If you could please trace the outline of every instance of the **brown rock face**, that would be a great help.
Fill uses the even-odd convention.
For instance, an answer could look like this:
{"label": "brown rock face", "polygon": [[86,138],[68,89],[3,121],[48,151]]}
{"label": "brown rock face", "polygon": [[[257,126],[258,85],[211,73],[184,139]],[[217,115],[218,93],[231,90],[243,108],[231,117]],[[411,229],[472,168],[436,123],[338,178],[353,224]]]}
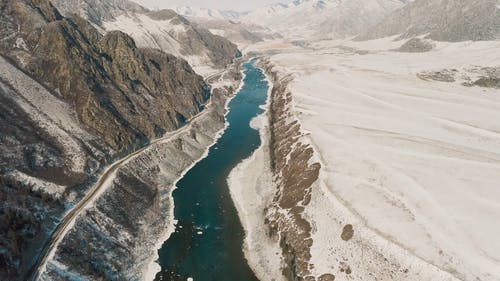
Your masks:
{"label": "brown rock face", "polygon": [[312,185],[319,177],[320,163],[309,163],[313,155],[313,149],[308,145],[301,142],[300,124],[292,119],[289,105],[292,100],[291,94],[287,91],[287,86],[290,80],[286,77],[281,79],[274,73],[270,73],[273,81],[273,89],[271,95],[270,116],[271,148],[271,166],[276,177],[276,182],[278,186],[278,190],[272,205],[269,209],[267,216],[271,235],[275,235],[280,238],[280,243],[285,261],[284,275],[290,280],[306,280],[310,275],[313,266],[310,262],[311,256],[311,249],[313,242],[311,235],[312,228],[311,223],[302,215],[310,202]]}
{"label": "brown rock face", "polygon": [[[116,150],[123,150],[178,127],[191,117],[197,114],[208,97],[208,90],[201,77],[195,74],[188,64],[184,61],[158,51],[138,48],[130,37],[120,32],[111,32],[102,37],[88,22],[80,18],[63,18],[48,1],[32,0],[28,1],[14,1],[7,3],[5,9],[13,26],[20,24],[19,38],[23,39],[27,45],[25,50],[13,48],[8,43],[0,50],[3,54],[12,58],[29,74],[42,82],[55,93],[59,93],[69,104],[73,105],[81,121],[92,131],[104,139],[109,146]],[[1,36],[7,37],[8,33]]]}
{"label": "brown rock face", "polygon": [[[139,49],[130,37],[120,32],[111,32],[103,36],[87,21],[78,17],[66,18],[47,0],[0,0],[0,54],[2,58],[0,81],[0,280],[20,280],[33,264],[41,249],[69,206],[84,196],[105,163],[147,143],[150,139],[177,128],[201,110],[209,95],[209,88],[185,61],[157,50]],[[47,191],[45,184],[63,189],[55,195]],[[76,163],[81,163],[81,168],[73,170],[73,157],[82,157]],[[71,120],[58,122],[60,116],[70,116]],[[63,124],[75,123],[75,127],[59,126]],[[57,115],[63,111],[70,115]],[[146,199],[155,197],[147,193]],[[8,76],[4,73],[20,73]],[[51,97],[44,101],[41,97]],[[68,145],[67,140],[75,141]],[[56,110],[45,110],[52,107]]]}
{"label": "brown rock face", "polygon": [[[116,20],[121,15],[127,16],[137,20],[136,16],[146,16],[155,21],[170,21],[170,23],[176,25],[185,31],[179,32],[171,32],[166,26],[163,31],[159,32],[152,30],[148,30],[147,26],[140,26],[144,28],[144,34],[129,34],[140,42],[143,36],[154,38],[155,43],[146,46],[158,48],[167,53],[179,54],[177,49],[168,44],[157,43],[163,38],[168,38],[177,42],[181,45],[180,55],[186,58],[192,56],[203,56],[206,54],[212,65],[218,68],[224,68],[234,60],[234,58],[241,55],[236,45],[225,38],[213,34],[208,30],[202,26],[195,25],[172,10],[167,9],[156,11],[151,11],[131,1],[125,0],[55,0],[54,2],[57,8],[65,15],[70,15],[76,12],[82,17],[93,23],[106,29],[102,22],[108,22]],[[126,28],[120,30],[127,32]],[[75,10],[75,6],[80,8]]]}

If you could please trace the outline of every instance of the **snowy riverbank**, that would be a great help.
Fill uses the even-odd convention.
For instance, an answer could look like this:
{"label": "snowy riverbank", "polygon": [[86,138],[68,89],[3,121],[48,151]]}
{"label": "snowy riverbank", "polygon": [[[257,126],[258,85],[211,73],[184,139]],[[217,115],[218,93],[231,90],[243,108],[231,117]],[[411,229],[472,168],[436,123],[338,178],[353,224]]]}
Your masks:
{"label": "snowy riverbank", "polygon": [[[146,281],[150,281],[154,280],[156,275],[161,271],[161,267],[157,262],[159,258],[158,251],[174,232],[176,228],[177,221],[173,218],[168,224],[163,234],[159,237],[155,246],[155,254],[150,259],[143,275],[142,280]],[[174,210],[175,206],[173,200],[173,193],[177,187],[177,184],[186,174],[192,168],[199,162],[208,156],[209,151],[212,146],[217,143],[218,140],[222,135],[228,126],[227,119],[224,118],[224,124],[222,128],[216,132],[212,140],[205,148],[203,154],[190,165],[182,171],[182,173],[178,176],[173,184],[173,188],[169,192],[168,198],[171,202],[169,210],[169,217],[174,218]],[[239,92],[243,86],[243,82],[246,74],[241,69],[241,78],[239,81],[237,89],[224,98],[224,116],[226,115],[229,110],[229,104],[232,99]],[[227,86],[235,86],[230,84],[232,83],[224,79],[224,73],[219,73],[220,77],[216,82],[211,85],[214,89],[221,89]],[[206,110],[207,112],[217,110],[211,107],[215,105],[210,104]],[[239,64],[237,65],[233,65],[234,68],[239,68]]]}
{"label": "snowy riverbank", "polygon": [[293,97],[294,113],[320,157],[322,167],[320,177],[313,190],[311,203],[306,209],[306,216],[313,225],[311,260],[314,276],[328,271],[336,276],[336,280],[371,280],[375,277],[402,280],[477,280],[497,280],[500,275],[499,257],[500,245],[495,237],[500,236],[500,230],[495,222],[500,215],[498,184],[500,180],[500,99],[499,89],[471,87],[485,68],[499,66],[498,42],[435,43],[435,49],[425,53],[405,53],[392,51],[405,42],[395,42],[390,38],[367,42],[335,41],[324,41],[311,44],[309,49],[290,48],[270,57],[275,69],[282,76],[293,74],[294,80],[287,86]]}
{"label": "snowy riverbank", "polygon": [[284,280],[281,271],[281,250],[277,242],[272,240],[268,234],[268,227],[265,223],[266,209],[272,202],[273,197],[275,193],[275,186],[272,179],[272,175],[270,167],[269,138],[269,124],[268,111],[271,94],[272,84],[270,79],[266,76],[269,85],[268,98],[266,104],[263,108],[266,112],[253,119],[251,123],[251,127],[259,131],[261,141],[261,145],[249,158],[244,160],[236,167],[232,170],[228,179],[228,184],[233,201],[238,211],[239,216],[246,233],[243,249],[250,266],[260,280]]}

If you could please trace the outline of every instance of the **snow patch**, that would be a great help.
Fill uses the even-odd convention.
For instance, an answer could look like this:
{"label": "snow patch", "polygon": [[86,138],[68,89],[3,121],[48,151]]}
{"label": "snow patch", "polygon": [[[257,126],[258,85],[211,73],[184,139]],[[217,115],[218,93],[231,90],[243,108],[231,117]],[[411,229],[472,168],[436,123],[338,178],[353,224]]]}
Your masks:
{"label": "snow patch", "polygon": [[31,186],[32,190],[36,192],[40,192],[51,195],[55,198],[61,198],[66,188],[66,186],[59,185],[51,182],[45,181],[41,179],[30,176],[18,170],[14,170],[14,171],[7,173],[7,175],[16,179],[29,186]]}
{"label": "snow patch", "polygon": [[106,31],[118,30],[127,33],[135,40],[137,45],[141,47],[150,47],[160,49],[177,56],[180,56],[181,47],[178,41],[174,37],[178,34],[185,31],[184,27],[181,25],[173,25],[170,20],[155,20],[143,14],[125,14],[117,17],[112,21],[105,21],[102,25]]}
{"label": "snow patch", "polygon": [[28,51],[28,48],[26,43],[23,38],[19,37],[17,38],[16,39],[14,47],[20,49],[27,51]]}
{"label": "snow patch", "polygon": [[209,29],[209,30],[212,34],[224,37],[226,32],[224,30],[218,29]]}
{"label": "snow patch", "polygon": [[195,70],[203,72],[213,72],[213,69],[208,66],[212,64],[210,58],[205,50],[195,55],[186,55],[184,43],[181,43],[187,32],[191,27],[181,23],[174,22],[175,18],[167,20],[156,20],[144,14],[127,13],[119,16],[111,21],[106,21],[101,24],[106,31],[118,30],[128,34],[133,38],[139,47],[149,48],[153,48],[161,50],[172,55],[186,59]]}

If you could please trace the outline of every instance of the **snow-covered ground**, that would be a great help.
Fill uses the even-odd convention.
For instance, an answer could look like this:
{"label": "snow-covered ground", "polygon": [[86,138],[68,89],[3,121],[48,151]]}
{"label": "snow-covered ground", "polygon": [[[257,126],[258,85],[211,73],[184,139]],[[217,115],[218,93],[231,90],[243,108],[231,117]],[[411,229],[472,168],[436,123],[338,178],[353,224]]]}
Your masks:
{"label": "snow-covered ground", "polygon": [[143,14],[135,14],[132,13],[118,16],[115,20],[103,22],[103,27],[106,31],[117,30],[124,32],[131,36],[139,47],[152,48],[159,49],[167,53],[186,59],[196,72],[204,77],[219,71],[214,68],[206,50],[203,50],[197,55],[188,54],[184,49],[186,43],[181,42],[186,35],[187,27],[184,23],[178,22],[178,18],[164,20],[154,19],[147,15]]}
{"label": "snow-covered ground", "polygon": [[[466,87],[458,82],[425,81],[416,76],[423,71],[455,69],[460,73],[472,67],[500,66],[500,42],[436,43],[435,50],[425,53],[405,53],[390,51],[405,42],[394,42],[390,38],[365,42],[339,41],[326,41],[310,43],[308,50],[274,42],[267,48],[280,52],[270,56],[275,68],[282,75],[293,73],[295,78],[289,86],[293,96],[295,112],[301,123],[303,131],[308,132],[322,163],[320,179],[314,190],[311,204],[305,212],[314,225],[312,257],[315,273],[333,272],[338,280],[399,280],[500,280],[500,184],[500,90],[476,87]],[[354,237],[346,242],[339,238],[345,223],[354,225]],[[259,51],[267,50],[265,45],[252,47]],[[348,266],[351,274],[343,274]]]}
{"label": "snow-covered ground", "polygon": [[184,26],[180,24],[176,24],[172,23],[172,20],[155,20],[144,14],[119,15],[115,20],[104,22],[103,27],[107,30],[120,30],[130,35],[136,42],[139,46],[159,49],[168,51],[174,55],[180,56],[181,45],[175,38],[180,33],[185,32]]}
{"label": "snow-covered ground", "polygon": [[379,21],[396,9],[403,6],[404,1],[394,0],[351,0],[347,1],[331,0],[308,0],[304,1],[283,1],[289,4],[276,3],[240,16],[239,20],[244,23],[257,25],[265,27],[288,38],[341,38],[350,35],[357,34],[367,27]]}

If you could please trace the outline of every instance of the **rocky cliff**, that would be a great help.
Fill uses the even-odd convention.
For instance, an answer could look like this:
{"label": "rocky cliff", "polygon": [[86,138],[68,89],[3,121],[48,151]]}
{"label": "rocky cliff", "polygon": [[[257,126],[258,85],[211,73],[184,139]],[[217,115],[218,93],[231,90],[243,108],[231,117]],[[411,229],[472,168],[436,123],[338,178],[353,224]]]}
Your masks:
{"label": "rocky cliff", "polygon": [[103,36],[85,20],[79,17],[69,18],[62,17],[48,1],[35,1],[8,1],[5,11],[8,23],[12,28],[5,30],[0,36],[4,38],[1,51],[3,55],[10,58],[29,75],[40,81],[51,91],[72,106],[83,124],[94,133],[103,138],[109,146],[115,150],[121,150],[178,127],[188,118],[197,114],[208,97],[209,92],[201,77],[195,74],[186,62],[156,50],[137,48],[133,39],[121,32],[110,32]]}
{"label": "rocky cliff", "polygon": [[109,162],[146,144],[152,139],[179,127],[202,110],[210,94],[208,86],[191,68],[186,61],[157,50],[137,47],[133,39],[119,31],[102,34],[87,21],[77,16],[65,17],[47,0],[0,0],[0,199],[0,280],[22,280],[35,261],[41,249],[65,212],[84,196],[99,174]]}
{"label": "rocky cliff", "polygon": [[222,37],[211,33],[205,28],[194,25],[183,17],[171,10],[151,11],[132,2],[125,0],[114,0],[110,1],[98,0],[56,0],[55,4],[64,14],[69,15],[73,13],[77,13],[97,26],[104,32],[119,30],[132,36],[139,46],[159,49],[167,53],[184,58],[192,65],[201,69],[211,66],[215,68],[222,68],[231,63],[234,58],[240,55],[236,45]]}
{"label": "rocky cliff", "polygon": [[311,235],[314,226],[304,213],[310,203],[313,184],[318,180],[321,164],[315,161],[313,148],[303,137],[300,124],[292,112],[292,95],[288,88],[288,84],[293,78],[289,76],[281,77],[273,71],[271,62],[264,61],[263,65],[273,84],[271,95],[269,112],[270,148],[271,169],[274,174],[274,179],[277,189],[272,204],[267,208],[266,223],[269,228],[269,235],[280,243],[284,263],[283,274],[287,280],[327,281],[334,280],[335,276],[326,273],[317,278],[311,273],[314,266],[310,261],[311,257],[311,249],[313,242]]}
{"label": "rocky cliff", "polygon": [[86,280],[143,280],[145,275],[152,276],[151,266],[156,255],[157,247],[163,243],[173,225],[173,203],[171,193],[175,183],[186,169],[203,156],[208,146],[214,142],[220,130],[224,128],[225,102],[234,92],[240,80],[239,70],[235,67],[232,72],[227,72],[227,77],[223,77],[227,84],[214,90],[211,103],[205,111],[178,134],[150,146],[143,152],[118,169],[117,174],[105,193],[76,220],[75,225],[68,233],[57,248],[54,258],[49,263],[40,280],[66,280],[70,277],[77,277]]}

